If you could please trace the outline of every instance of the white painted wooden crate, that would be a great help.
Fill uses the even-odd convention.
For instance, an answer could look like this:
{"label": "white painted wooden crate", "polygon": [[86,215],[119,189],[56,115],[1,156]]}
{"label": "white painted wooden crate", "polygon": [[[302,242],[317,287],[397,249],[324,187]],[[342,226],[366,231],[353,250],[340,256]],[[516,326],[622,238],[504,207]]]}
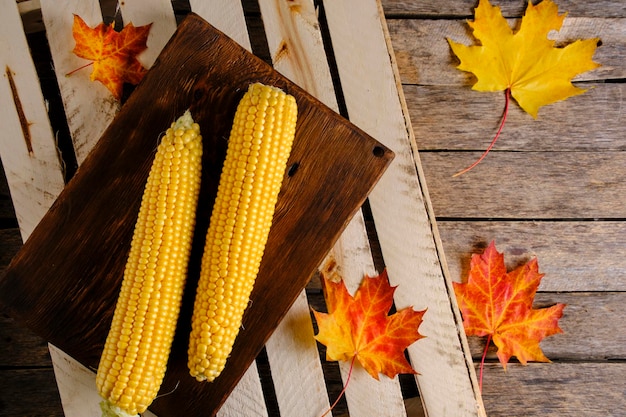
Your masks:
{"label": "white painted wooden crate", "polygon": [[[450,283],[409,120],[381,6],[378,0],[333,0],[322,3],[345,103],[351,121],[397,153],[394,161],[372,193],[369,200],[391,284],[400,286],[395,295],[396,307],[428,308],[420,332],[427,337],[407,349],[414,368],[420,373],[416,378],[425,415],[432,417],[485,416],[477,386],[474,370]],[[86,62],[73,54],[72,15],[79,14],[91,27],[103,21],[98,0],[32,0],[26,1],[0,0],[0,63],[4,73],[0,88],[0,152],[23,239],[26,239],[63,187],[62,169],[46,108],[19,15],[40,8],[78,164],[84,159],[120,107],[102,85],[80,76],[63,76]],[[258,0],[270,53],[276,69],[336,110],[337,101],[318,19],[317,3],[312,0]],[[281,416],[320,416],[330,404],[310,318],[307,297],[304,291],[265,347]],[[350,416],[407,416],[398,378],[375,380],[359,367],[354,370],[346,395]],[[50,349],[65,415],[69,417],[100,416],[94,374],[52,345]],[[177,26],[170,0],[124,0],[119,11],[124,21],[139,25],[153,23],[146,52],[140,58],[149,68]],[[375,273],[362,213],[357,214],[333,250],[350,290],[354,291],[365,273]],[[248,49],[251,45],[241,2],[233,0],[190,0],[190,9]],[[254,363],[218,414],[222,416],[268,416],[258,374]],[[23,130],[15,103],[16,94],[29,126]],[[349,365],[343,364],[339,366],[345,381]],[[32,152],[26,146],[25,130],[29,132]],[[290,53],[279,54],[286,42]],[[303,323],[297,329],[287,323]]]}

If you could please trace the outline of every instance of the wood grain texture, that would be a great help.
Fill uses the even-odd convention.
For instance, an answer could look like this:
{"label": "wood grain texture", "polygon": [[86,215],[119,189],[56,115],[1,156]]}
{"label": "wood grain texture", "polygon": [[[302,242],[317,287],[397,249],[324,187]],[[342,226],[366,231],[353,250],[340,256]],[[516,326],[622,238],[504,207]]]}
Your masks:
{"label": "wood grain texture", "polygon": [[[468,45],[476,44],[465,20],[451,20],[389,19],[388,24],[403,83],[409,84],[471,86],[475,81],[473,74],[455,69],[459,62],[452,52],[446,38]],[[620,79],[626,77],[626,70],[624,63],[626,56],[626,23],[624,18],[609,19],[605,18],[571,18],[564,19],[563,27],[554,37],[557,44],[568,43],[578,39],[586,39],[599,37],[602,41],[602,45],[598,47],[594,55],[594,61],[601,63],[602,67],[576,76],[573,81],[592,81],[606,79]]]}
{"label": "wood grain texture", "polygon": [[532,364],[526,366],[517,365],[509,366],[505,373],[499,364],[487,364],[485,373],[483,395],[488,415],[492,417],[524,417],[533,416],[556,417],[616,417],[623,416],[626,405],[626,363],[612,363],[608,362],[594,363],[571,362],[573,363]]}
{"label": "wood grain texture", "polygon": [[[223,157],[224,137],[231,125],[227,121],[240,95],[250,82],[260,81],[280,87],[295,96],[299,106],[299,120],[291,161],[301,164],[295,176],[287,178],[282,189],[265,255],[271,262],[263,262],[252,296],[252,307],[244,318],[244,327],[231,355],[239,359],[231,362],[215,384],[195,384],[186,374],[186,340],[176,340],[164,390],[181,380],[181,389],[154,402],[156,414],[180,413],[182,402],[191,415],[200,411],[214,413],[254,358],[347,222],[360,205],[390,160],[391,152],[282,77],[261,61],[193,15],[187,18],[148,74],[90,154],[9,268],[1,284],[2,301],[42,335],[83,363],[92,367],[97,363],[120,282],[128,244],[156,138],[187,106],[205,129],[206,158],[199,218],[207,218]],[[56,271],[45,287],[27,284],[26,277],[41,276],[51,268]],[[62,310],[54,307],[60,300],[66,305]],[[204,43],[212,45],[211,50],[201,48]],[[151,113],[142,112],[149,102]],[[180,334],[185,334],[186,325],[181,325]],[[198,401],[181,401],[190,396]],[[184,54],[190,47],[196,54]],[[152,95],[158,90],[161,97]]]}
{"label": "wood grain texture", "polygon": [[259,373],[255,362],[252,362],[245,373],[218,412],[216,417],[238,417],[242,416],[259,417],[268,417],[268,412],[265,403],[264,394],[259,379]]}
{"label": "wood grain texture", "polygon": [[296,83],[325,104],[338,111],[335,91],[332,80],[315,7],[312,0],[279,1],[273,0],[260,0],[259,5],[261,10],[271,58],[273,66],[281,73]]}
{"label": "wood grain texture", "polygon": [[[410,0],[382,0],[382,4],[387,15],[391,16],[418,17],[469,17],[473,15],[473,11],[477,4],[478,0],[446,0],[435,2],[426,2]],[[560,13],[568,12],[568,16],[595,17],[626,17],[626,12],[622,0],[595,0],[591,2],[580,2],[576,0],[557,0]],[[511,17],[517,17],[522,16],[526,9],[528,3],[524,0],[494,0],[490,2],[500,7],[504,16]]]}
{"label": "wood grain texture", "polygon": [[[559,325],[564,332],[545,338],[541,343],[541,348],[546,356],[553,361],[606,361],[610,360],[623,361],[626,357],[626,334],[623,323],[626,322],[626,314],[622,307],[626,301],[626,293],[620,292],[588,292],[564,293],[540,292],[536,296],[533,308],[543,308],[559,303],[566,303],[563,317],[559,321]],[[484,348],[485,338],[470,337],[469,342],[475,362],[479,364]],[[497,361],[495,345],[491,345],[488,354],[488,360]]]}
{"label": "wood grain texture", "polygon": [[497,249],[504,253],[506,265],[509,270],[525,263],[533,257],[537,258],[541,272],[545,274],[540,286],[540,291],[626,291],[626,259],[620,255],[626,247],[626,224],[622,221],[450,221],[439,220],[438,224],[447,258],[451,279],[460,282],[468,276],[471,253],[482,253],[490,241],[495,240]]}
{"label": "wood grain texture", "polygon": [[427,177],[436,216],[452,218],[547,219],[626,219],[626,210],[622,203],[626,190],[626,152],[526,152],[522,153],[502,152],[491,152],[481,164],[468,173],[452,179],[454,173],[468,166],[480,156],[480,152],[423,152],[420,156]]}
{"label": "wood grain texture", "polygon": [[[585,93],[539,109],[538,119],[534,119],[514,103],[510,106],[506,124],[493,150],[523,151],[626,151],[626,141],[622,140],[626,132],[626,128],[623,122],[626,118],[626,84],[585,83],[583,87],[588,89]],[[486,149],[497,131],[504,108],[504,93],[480,93],[470,89],[450,86],[427,86],[405,85],[404,89],[417,140],[419,151],[444,150],[465,151],[469,150],[482,151]]]}
{"label": "wood grain texture", "polygon": [[324,382],[324,377],[311,320],[309,306],[305,292],[302,291],[295,302],[266,343],[266,348],[276,399],[281,415],[320,416],[330,407],[330,403]]}

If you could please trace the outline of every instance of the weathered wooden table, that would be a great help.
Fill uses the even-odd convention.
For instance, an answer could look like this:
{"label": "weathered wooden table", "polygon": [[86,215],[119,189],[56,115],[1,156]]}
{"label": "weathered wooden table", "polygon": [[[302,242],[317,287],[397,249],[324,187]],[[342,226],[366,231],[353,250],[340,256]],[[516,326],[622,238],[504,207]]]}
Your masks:
{"label": "weathered wooden table", "polygon": [[[600,37],[603,41],[594,58],[604,66],[576,79],[592,87],[586,94],[543,108],[536,121],[513,105],[500,143],[479,167],[458,179],[450,176],[473,161],[484,150],[497,126],[504,102],[503,95],[472,92],[470,78],[454,68],[455,62],[444,38],[470,43],[465,19],[471,18],[475,1],[414,2],[386,0],[382,4],[402,86],[399,102],[393,68],[385,53],[384,29],[372,30],[378,20],[376,2],[322,1],[243,2],[251,44],[241,32],[234,37],[377,138],[389,137],[400,156],[398,168],[373,196],[360,221],[376,227],[371,254],[346,259],[356,281],[362,273],[386,265],[393,274],[431,276],[445,290],[442,274],[448,271],[450,280],[460,281],[467,272],[470,254],[482,250],[493,238],[512,267],[536,255],[545,275],[535,305],[568,303],[561,326],[566,333],[545,339],[541,347],[553,363],[522,366],[513,362],[505,373],[490,351],[483,388],[484,407],[489,416],[620,416],[626,408],[626,327],[624,313],[626,282],[626,214],[623,203],[626,185],[624,84],[626,69],[626,10],[621,0],[589,2],[557,1],[561,11],[569,11],[560,40]],[[0,317],[0,415],[64,415],[46,344],[5,314]],[[356,415],[474,415],[473,372],[465,373],[454,387],[437,388],[435,374],[442,371],[436,360],[415,360],[423,379],[403,378],[385,389],[362,377],[335,414]],[[72,99],[74,108],[63,108],[47,51],[43,24],[37,20],[39,6],[51,17],[70,19],[72,6],[96,20],[101,10],[88,8],[85,1],[60,5],[42,0],[19,4],[59,147],[66,150],[73,138],[76,162],[66,155],[68,177],[86,154],[89,140],[103,127],[91,122],[73,126],[84,103]],[[320,416],[286,388],[265,384],[260,399],[235,397],[252,408],[226,415],[302,415],[303,409]],[[20,231],[6,181],[0,181],[0,268],[4,268],[21,245],[21,238],[34,226],[18,215]],[[417,287],[409,299],[416,308],[426,308],[443,321],[422,329],[433,344],[414,354],[414,359],[445,342],[449,303],[432,305],[438,288]],[[279,369],[280,355],[288,351],[289,333],[285,333],[256,360],[259,374],[292,377],[292,369]],[[324,363],[325,380],[332,400],[340,388],[347,369]],[[395,391],[402,387],[406,405],[373,400],[373,389]],[[524,1],[500,2],[506,17],[517,18],[523,13]],[[404,126],[401,107],[404,97],[420,156],[410,144],[413,135]],[[329,68],[316,67],[315,53],[327,54],[316,46],[334,52]],[[283,39],[304,47],[305,54],[284,55]],[[482,340],[469,338],[469,348],[476,363],[483,349]],[[172,2],[180,17],[194,7],[194,1]],[[311,305],[320,301],[319,291],[313,283],[306,292]],[[129,0],[121,10],[126,19],[140,14]],[[343,250],[360,241],[363,227],[356,227]],[[52,51],[72,47],[67,43],[50,41]],[[63,359],[53,350],[58,380]],[[103,1],[104,17],[112,16],[116,9]],[[0,7],[3,12],[15,7],[12,0],[4,0]],[[1,157],[8,177],[17,175],[9,169],[5,154]],[[68,95],[67,80],[60,79],[62,95]],[[446,390],[467,395],[460,405],[460,396],[447,394]],[[298,19],[286,18],[281,12],[298,14]],[[448,349],[464,340],[453,337]],[[115,113],[115,106],[100,111]],[[459,361],[448,370],[464,366]],[[305,297],[300,308],[308,309]],[[343,92],[336,100],[334,90]],[[148,23],[131,18],[135,24]],[[400,173],[410,167],[412,174]]]}

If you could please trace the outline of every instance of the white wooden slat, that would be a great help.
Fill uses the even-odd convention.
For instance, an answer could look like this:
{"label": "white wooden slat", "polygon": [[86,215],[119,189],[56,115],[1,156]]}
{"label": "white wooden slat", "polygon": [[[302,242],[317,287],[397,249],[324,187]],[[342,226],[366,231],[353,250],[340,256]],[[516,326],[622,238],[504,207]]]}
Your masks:
{"label": "white wooden slat", "polygon": [[422,179],[411,130],[404,104],[380,4],[375,0],[346,0],[324,2],[328,24],[350,120],[396,152],[397,156],[369,197],[383,254],[392,284],[400,286],[395,293],[395,301],[398,308],[412,306],[417,309],[428,309],[420,330],[426,337],[409,347],[409,355],[416,370],[421,373],[417,379],[426,414],[431,417],[448,416],[473,416],[484,415],[468,348],[455,306],[451,288],[444,275],[443,254],[433,229],[432,214]]}
{"label": "white wooden slat", "polygon": [[312,0],[279,1],[259,0],[259,6],[261,11],[271,57],[274,68],[331,108],[337,111],[337,103],[334,89],[315,9]]}
{"label": "white wooden slat", "polygon": [[209,1],[203,0],[189,0],[191,10],[245,48],[251,52],[251,46],[242,5],[240,1],[230,0],[213,0]]}
{"label": "white wooden slat", "polygon": [[309,417],[321,416],[330,406],[323,373],[314,335],[306,293],[303,291],[283,319],[266,344],[266,348],[277,400],[281,414],[285,416],[294,416]]}
{"label": "white wooden slat", "polygon": [[260,383],[258,370],[255,362],[253,362],[229,396],[224,404],[218,412],[216,417],[239,417],[243,416],[250,417],[267,417],[268,413],[266,408],[264,396]]}
{"label": "white wooden slat", "polygon": [[[15,0],[2,0],[0,7],[3,11],[0,17],[0,67],[2,71],[2,79],[0,83],[0,120],[3,132],[0,136],[0,154],[7,179],[21,234],[23,241],[27,238],[64,186],[62,171],[57,152],[55,138],[51,128],[37,74],[32,60]],[[16,101],[18,101],[26,126],[22,127]]]}
{"label": "white wooden slat", "polygon": [[[101,416],[101,411],[99,405],[102,399],[94,388],[96,384],[94,372],[80,364],[61,350],[49,343],[49,349],[52,360],[59,391],[65,394],[61,398],[64,413],[66,417],[73,416],[91,417],[92,416],[97,417]],[[141,417],[156,417],[153,413],[146,411]]]}
{"label": "white wooden slat", "polygon": [[[336,111],[338,107],[314,4],[311,0],[288,1],[277,1],[261,0],[259,4],[274,68]],[[294,368],[306,363],[313,365],[319,363],[314,343],[309,343],[306,351],[303,346],[286,349],[290,337],[295,337],[286,329],[278,329],[268,341],[267,348],[281,412],[285,415],[319,415],[317,408],[303,402],[312,400],[318,385],[323,383],[323,373],[313,375],[303,372],[296,374],[284,363],[288,360],[294,360]],[[378,382],[356,365],[346,392],[346,398],[351,416],[379,416],[400,417],[406,415],[398,379],[382,379]],[[375,271],[362,213],[359,210],[331,252],[343,279],[352,293],[357,289],[365,274],[374,275]],[[301,332],[308,332],[310,317],[299,319],[293,308],[285,319],[301,324]],[[349,364],[339,364],[344,382],[348,379]],[[305,385],[314,390],[312,395],[300,395]],[[286,373],[274,373],[275,368],[287,369]],[[299,403],[293,400],[300,397]]]}
{"label": "white wooden slat", "polygon": [[115,100],[109,91],[100,82],[94,82],[89,79],[91,67],[83,68],[67,78],[66,74],[90,62],[76,56],[72,51],[75,45],[72,34],[73,14],[79,15],[92,28],[102,22],[102,17],[98,0],[69,0],[61,2],[54,0],[40,0],[42,15],[46,30],[54,65],[68,124],[75,150],[77,161],[81,163],[102,134],[119,109],[119,102]]}
{"label": "white wooden slat", "polygon": [[152,24],[147,41],[147,49],[138,56],[138,60],[147,68],[151,67],[161,51],[176,29],[176,20],[170,0],[124,0],[119,3],[122,16],[125,25],[132,22],[133,26],[140,26]]}

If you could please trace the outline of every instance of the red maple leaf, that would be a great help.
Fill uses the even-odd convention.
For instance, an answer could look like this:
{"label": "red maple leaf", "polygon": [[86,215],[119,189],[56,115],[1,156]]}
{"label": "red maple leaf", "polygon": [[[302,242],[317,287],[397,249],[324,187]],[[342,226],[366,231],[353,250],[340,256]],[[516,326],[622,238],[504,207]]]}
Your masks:
{"label": "red maple leaf", "polygon": [[313,311],[319,327],[316,339],[327,347],[326,358],[330,361],[342,360],[347,361],[356,359],[373,378],[378,379],[379,372],[391,378],[400,373],[416,373],[405,357],[404,350],[415,341],[423,337],[418,331],[425,311],[414,311],[410,306],[391,315],[387,314],[392,307],[395,288],[389,285],[386,270],[381,274],[374,277],[365,277],[354,296],[349,294],[343,281],[334,282],[323,276],[322,279],[324,292],[329,313]]}
{"label": "red maple leaf", "polygon": [[147,70],[137,59],[137,55],[147,48],[146,42],[151,24],[136,27],[129,23],[119,32],[115,31],[113,25],[105,25],[101,23],[94,28],[90,28],[79,15],[74,15],[74,19],[72,31],[76,44],[73,51],[77,56],[93,61],[93,70],[90,76],[91,80],[97,80],[103,83],[112,93],[117,100],[121,99],[124,82],[135,85],[140,82]]}
{"label": "red maple leaf", "polygon": [[539,273],[536,258],[510,272],[506,271],[503,254],[498,252],[492,240],[482,255],[472,255],[468,282],[463,284],[453,283],[460,309],[462,313],[464,327],[467,335],[488,336],[498,348],[497,355],[504,368],[512,356],[516,356],[521,363],[525,365],[528,361],[549,362],[548,358],[542,352],[539,343],[545,337],[562,332],[558,325],[558,321],[562,316],[565,304],[557,304],[548,308],[534,309],[532,304],[543,274]]}

